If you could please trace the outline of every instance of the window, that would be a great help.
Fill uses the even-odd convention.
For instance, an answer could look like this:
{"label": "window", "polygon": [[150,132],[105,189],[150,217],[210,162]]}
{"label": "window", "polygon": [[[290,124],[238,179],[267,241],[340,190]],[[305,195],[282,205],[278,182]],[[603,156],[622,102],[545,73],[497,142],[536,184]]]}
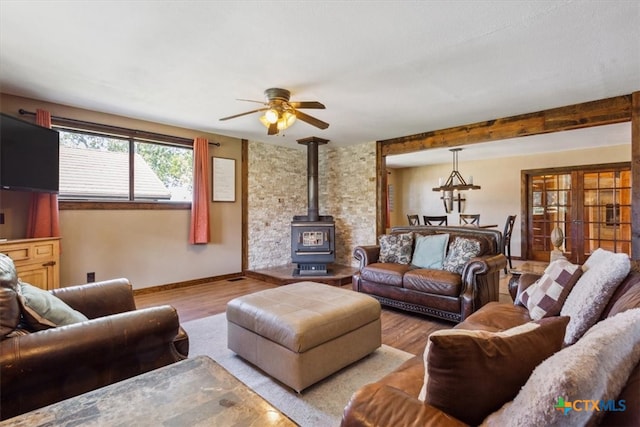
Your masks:
{"label": "window", "polygon": [[170,144],[165,142],[140,139],[134,136],[116,136],[56,127],[60,134],[60,185],[59,198],[63,201],[75,201],[79,200],[98,201],[186,202],[192,201],[193,179],[193,148],[182,145]]}

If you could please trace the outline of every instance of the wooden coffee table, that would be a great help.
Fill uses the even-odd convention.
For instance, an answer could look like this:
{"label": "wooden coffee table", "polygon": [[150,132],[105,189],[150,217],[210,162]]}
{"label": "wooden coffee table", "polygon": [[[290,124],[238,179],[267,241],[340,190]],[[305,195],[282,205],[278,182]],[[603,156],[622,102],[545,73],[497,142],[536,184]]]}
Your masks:
{"label": "wooden coffee table", "polygon": [[1,422],[0,426],[101,425],[158,426],[166,425],[177,426],[225,426],[229,425],[258,426],[297,426],[291,420],[209,358],[205,356],[198,356],[65,400]]}

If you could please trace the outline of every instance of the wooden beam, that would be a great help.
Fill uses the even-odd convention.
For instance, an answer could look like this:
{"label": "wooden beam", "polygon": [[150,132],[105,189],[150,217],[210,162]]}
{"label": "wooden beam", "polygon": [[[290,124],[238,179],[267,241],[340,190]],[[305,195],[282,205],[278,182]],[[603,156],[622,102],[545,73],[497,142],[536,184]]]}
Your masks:
{"label": "wooden beam", "polygon": [[577,104],[526,114],[471,124],[379,141],[382,151],[382,156],[414,152],[431,148],[451,147],[498,140],[604,125],[631,121],[632,95],[624,95],[606,99]]}
{"label": "wooden beam", "polygon": [[386,166],[384,160],[384,158],[381,153],[381,144],[376,142],[376,208],[378,213],[376,224],[376,237],[386,233],[387,217],[387,179]]}
{"label": "wooden beam", "polygon": [[631,240],[631,256],[633,260],[640,260],[640,92],[634,92],[632,95],[631,134],[631,158],[632,192],[632,204],[631,208],[632,214],[632,222],[631,227],[632,233]]}

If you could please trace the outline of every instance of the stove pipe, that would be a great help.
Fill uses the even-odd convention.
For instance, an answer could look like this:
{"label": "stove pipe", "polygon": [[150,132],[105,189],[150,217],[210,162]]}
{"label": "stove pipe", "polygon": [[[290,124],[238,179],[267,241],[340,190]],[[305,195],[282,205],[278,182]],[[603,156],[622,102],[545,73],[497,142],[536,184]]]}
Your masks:
{"label": "stove pipe", "polygon": [[307,166],[308,200],[308,208],[307,221],[319,221],[319,200],[318,177],[318,146],[324,144],[328,143],[328,140],[316,137],[311,137],[298,140],[298,143],[307,146]]}

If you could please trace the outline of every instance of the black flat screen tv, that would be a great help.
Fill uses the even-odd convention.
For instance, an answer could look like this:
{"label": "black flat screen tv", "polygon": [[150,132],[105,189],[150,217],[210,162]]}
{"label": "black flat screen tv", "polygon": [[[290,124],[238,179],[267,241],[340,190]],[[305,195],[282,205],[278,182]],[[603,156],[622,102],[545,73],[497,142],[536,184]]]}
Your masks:
{"label": "black flat screen tv", "polygon": [[59,188],[59,132],[24,121],[5,114],[0,114],[0,189],[58,193]]}

